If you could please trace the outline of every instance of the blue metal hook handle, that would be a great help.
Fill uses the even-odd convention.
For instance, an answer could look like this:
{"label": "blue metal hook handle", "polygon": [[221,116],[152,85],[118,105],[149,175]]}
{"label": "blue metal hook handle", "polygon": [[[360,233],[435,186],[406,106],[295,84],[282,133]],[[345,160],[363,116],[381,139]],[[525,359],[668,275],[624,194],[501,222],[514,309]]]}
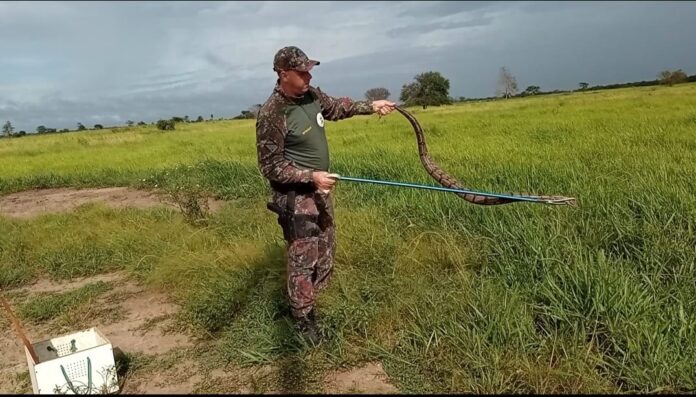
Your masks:
{"label": "blue metal hook handle", "polygon": [[533,196],[517,196],[500,194],[474,191],[470,190],[448,188],[435,186],[414,184],[410,183],[386,181],[368,179],[342,176],[338,174],[330,174],[329,176],[339,180],[366,183],[370,183],[391,186],[395,186],[415,188],[448,192],[480,195],[501,198],[510,199],[518,201],[536,202],[550,204],[567,204],[569,199],[548,200]]}

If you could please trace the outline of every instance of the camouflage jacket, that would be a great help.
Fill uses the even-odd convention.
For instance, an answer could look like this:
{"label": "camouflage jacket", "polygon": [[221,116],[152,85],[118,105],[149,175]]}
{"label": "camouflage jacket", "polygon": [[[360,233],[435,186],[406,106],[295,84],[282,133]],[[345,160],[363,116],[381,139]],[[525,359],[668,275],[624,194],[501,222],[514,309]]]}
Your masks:
{"label": "camouflage jacket", "polygon": [[[299,167],[291,160],[285,157],[285,141],[288,131],[285,109],[288,105],[293,103],[293,98],[285,95],[277,84],[273,92],[261,108],[256,121],[256,141],[258,164],[261,172],[268,180],[279,183],[307,183],[312,182],[312,170]],[[327,95],[317,88],[310,86],[310,90],[319,101],[322,115],[326,120],[335,121],[361,114],[371,114],[373,110],[371,104],[366,101],[353,101],[347,97],[335,98]]]}

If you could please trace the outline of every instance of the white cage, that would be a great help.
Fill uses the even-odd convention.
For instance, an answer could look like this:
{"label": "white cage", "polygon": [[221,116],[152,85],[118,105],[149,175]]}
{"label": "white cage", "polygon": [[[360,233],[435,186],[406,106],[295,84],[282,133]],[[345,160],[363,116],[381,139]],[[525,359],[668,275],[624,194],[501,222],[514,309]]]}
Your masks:
{"label": "white cage", "polygon": [[31,344],[38,357],[38,363],[34,361],[26,346],[25,349],[34,394],[104,394],[118,391],[117,376],[112,345],[103,334],[93,327],[89,329]]}

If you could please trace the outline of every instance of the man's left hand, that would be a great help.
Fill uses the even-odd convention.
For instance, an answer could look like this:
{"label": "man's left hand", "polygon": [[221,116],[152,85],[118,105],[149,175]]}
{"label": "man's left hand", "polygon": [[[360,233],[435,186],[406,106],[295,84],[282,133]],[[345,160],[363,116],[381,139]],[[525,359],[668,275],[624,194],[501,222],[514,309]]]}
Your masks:
{"label": "man's left hand", "polygon": [[380,116],[385,115],[391,113],[395,108],[396,104],[390,101],[384,100],[377,100],[372,102],[372,106],[375,113],[378,113]]}

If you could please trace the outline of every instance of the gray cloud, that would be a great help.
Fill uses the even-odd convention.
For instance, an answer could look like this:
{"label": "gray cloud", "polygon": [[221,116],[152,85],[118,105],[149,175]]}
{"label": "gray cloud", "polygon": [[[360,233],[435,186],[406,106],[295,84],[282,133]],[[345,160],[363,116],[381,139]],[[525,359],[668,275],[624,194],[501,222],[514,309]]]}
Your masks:
{"label": "gray cloud", "polygon": [[437,30],[449,30],[467,27],[485,26],[492,23],[493,19],[489,17],[478,17],[480,18],[466,20],[462,21],[442,22],[429,23],[423,24],[407,25],[395,28],[387,31],[387,35],[394,37],[398,37],[403,35],[427,33]]}
{"label": "gray cloud", "polygon": [[508,65],[522,88],[533,84],[549,90],[575,88],[580,80],[595,84],[653,79],[660,70],[681,68],[691,74],[696,73],[696,58],[687,47],[696,35],[696,3],[683,2],[351,2],[176,2],[0,2],[0,112],[0,123],[10,119],[17,128],[33,132],[39,124],[54,128],[74,128],[76,123],[113,125],[131,120],[147,122],[176,115],[229,117],[267,98],[276,80],[270,64],[277,48],[296,44],[323,64],[315,70],[313,83],[332,95],[347,95],[359,99],[368,88],[384,85],[397,99],[401,86],[423,71],[437,70],[450,79],[452,96],[488,96],[493,94],[499,67]]}
{"label": "gray cloud", "polygon": [[497,2],[475,1],[446,1],[442,2],[408,2],[402,11],[399,12],[399,16],[411,16],[421,18],[427,18],[447,16],[489,8],[504,5],[504,3]]}

